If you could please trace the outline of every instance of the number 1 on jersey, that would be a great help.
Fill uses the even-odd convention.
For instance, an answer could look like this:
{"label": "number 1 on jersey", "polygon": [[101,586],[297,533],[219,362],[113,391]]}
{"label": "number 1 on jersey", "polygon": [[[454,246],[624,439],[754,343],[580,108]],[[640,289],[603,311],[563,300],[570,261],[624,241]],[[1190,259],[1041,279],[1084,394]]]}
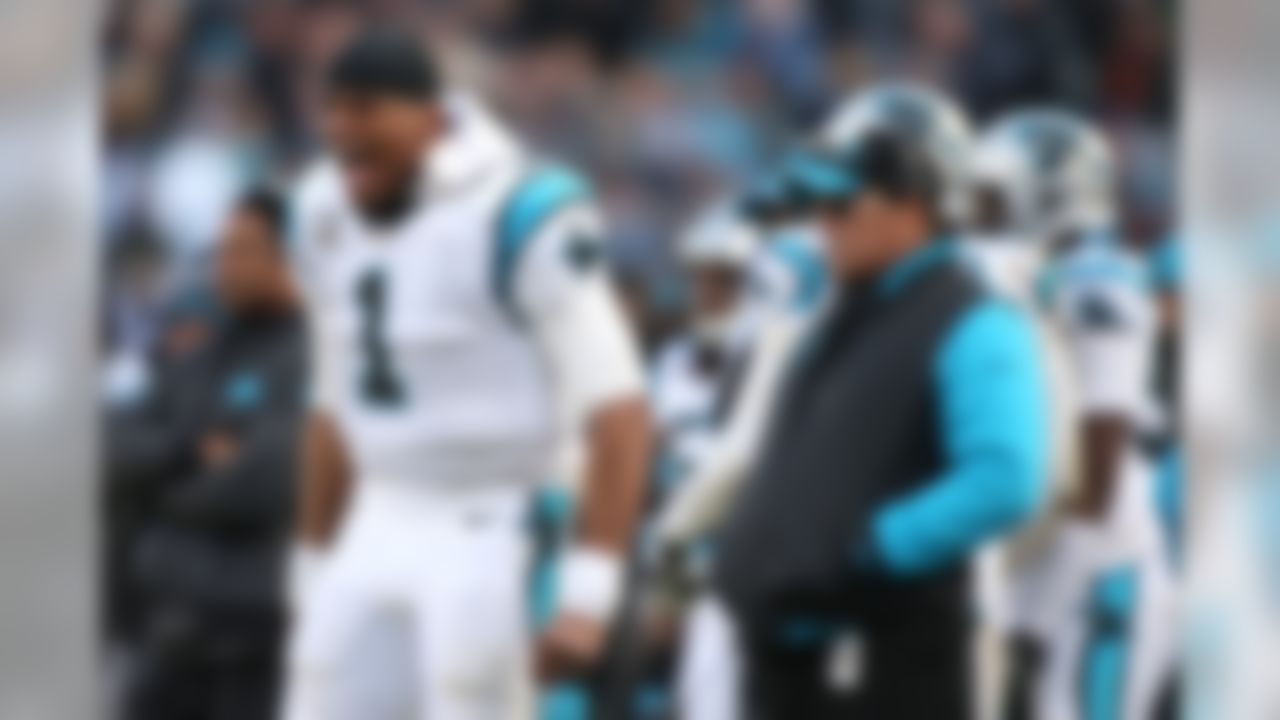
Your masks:
{"label": "number 1 on jersey", "polygon": [[361,324],[360,339],[364,360],[364,364],[359,376],[360,394],[369,404],[379,407],[394,407],[402,405],[405,399],[404,387],[393,366],[386,327],[389,292],[387,276],[383,269],[374,267],[367,270],[361,275],[355,289]]}

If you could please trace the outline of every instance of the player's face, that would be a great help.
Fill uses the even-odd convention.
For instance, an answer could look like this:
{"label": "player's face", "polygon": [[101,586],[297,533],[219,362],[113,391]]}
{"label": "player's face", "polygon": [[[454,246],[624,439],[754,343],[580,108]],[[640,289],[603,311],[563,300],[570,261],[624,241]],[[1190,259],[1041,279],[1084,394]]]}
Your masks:
{"label": "player's face", "polygon": [[741,274],[737,269],[726,266],[707,265],[693,270],[691,286],[693,314],[697,317],[715,318],[723,317],[731,312],[737,301],[741,289],[742,279]]}
{"label": "player's face", "polygon": [[401,199],[415,178],[424,152],[440,126],[439,113],[434,104],[385,94],[345,91],[332,93],[326,100],[323,127],[327,143],[339,162],[348,189],[358,205],[373,213]]}
{"label": "player's face", "polygon": [[691,278],[692,304],[691,329],[698,342],[706,349],[724,348],[732,332],[735,305],[739,298],[743,280],[741,272],[737,269],[726,265],[706,264],[693,269]]}
{"label": "player's face", "polygon": [[1013,225],[1009,206],[1006,195],[993,183],[983,183],[976,187],[974,193],[974,204],[973,231],[978,234],[987,235],[1002,234],[1010,232]]}
{"label": "player's face", "polygon": [[283,259],[269,224],[258,215],[250,212],[240,211],[232,215],[225,229],[216,257],[215,278],[219,298],[225,306],[239,310],[250,308],[266,301],[278,291],[284,275]]}
{"label": "player's face", "polygon": [[847,201],[824,204],[819,212],[828,257],[833,271],[838,278],[851,279],[867,275],[885,266],[912,246],[913,242],[924,239],[928,232],[928,222],[920,208],[914,203],[907,201],[897,201],[875,191],[866,191]]}

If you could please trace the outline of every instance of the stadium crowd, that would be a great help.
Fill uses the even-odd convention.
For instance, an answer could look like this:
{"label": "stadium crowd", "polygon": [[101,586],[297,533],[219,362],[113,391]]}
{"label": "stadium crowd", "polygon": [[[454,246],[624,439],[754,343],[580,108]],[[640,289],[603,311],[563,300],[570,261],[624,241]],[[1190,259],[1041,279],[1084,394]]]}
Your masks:
{"label": "stadium crowd", "polygon": [[201,268],[227,209],[246,186],[289,179],[316,150],[313,108],[324,59],[346,32],[367,16],[398,18],[421,28],[458,84],[483,88],[522,137],[592,176],[607,211],[616,267],[642,304],[650,341],[679,314],[683,293],[671,261],[671,239],[693,210],[773,160],[785,139],[808,129],[842,91],[868,78],[917,77],[953,90],[978,120],[1025,101],[1059,100],[1102,120],[1120,154],[1128,236],[1143,244],[1167,230],[1173,198],[1172,2],[1161,0],[816,0],[610,2],[409,0],[116,0],[105,23],[103,230],[104,353],[111,361],[113,396],[133,394],[168,319],[204,305]]}

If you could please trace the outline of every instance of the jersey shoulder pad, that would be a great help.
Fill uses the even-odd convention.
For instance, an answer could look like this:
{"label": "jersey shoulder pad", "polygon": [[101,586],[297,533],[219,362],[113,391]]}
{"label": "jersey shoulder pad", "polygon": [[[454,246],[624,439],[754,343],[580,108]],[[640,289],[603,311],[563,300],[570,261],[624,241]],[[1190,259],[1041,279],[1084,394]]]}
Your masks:
{"label": "jersey shoulder pad", "polygon": [[1073,325],[1084,330],[1107,332],[1137,329],[1144,324],[1143,318],[1150,285],[1146,266],[1138,255],[1122,248],[1105,246],[1091,246],[1080,250],[1067,257],[1054,274],[1054,283],[1064,298],[1063,307]]}
{"label": "jersey shoulder pad", "polygon": [[517,268],[538,233],[555,217],[570,208],[590,202],[592,194],[589,184],[582,176],[565,166],[553,164],[537,164],[520,175],[498,207],[494,230],[495,249],[492,276],[492,289],[499,303],[511,313],[515,308],[515,280]]}
{"label": "jersey shoulder pad", "polygon": [[1125,248],[1109,243],[1091,243],[1082,246],[1061,258],[1054,271],[1057,282],[1063,287],[1097,287],[1108,286],[1145,292],[1149,285],[1148,267],[1137,254]]}

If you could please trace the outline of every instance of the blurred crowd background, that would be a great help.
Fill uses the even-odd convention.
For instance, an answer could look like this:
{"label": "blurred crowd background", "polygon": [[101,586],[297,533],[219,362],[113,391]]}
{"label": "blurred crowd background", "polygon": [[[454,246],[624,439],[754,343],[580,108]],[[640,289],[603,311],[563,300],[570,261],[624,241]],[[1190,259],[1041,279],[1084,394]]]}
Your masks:
{"label": "blurred crowd background", "polygon": [[484,95],[534,147],[572,163],[593,179],[605,207],[620,277],[639,305],[651,340],[680,315],[682,290],[669,253],[679,226],[703,203],[752,179],[841,96],[871,78],[914,77],[951,89],[979,122],[1013,105],[1049,100],[1082,110],[1105,126],[1122,161],[1124,225],[1133,243],[1147,243],[1167,231],[1174,210],[1175,0],[286,0],[115,0],[108,9],[102,44],[104,158],[101,166],[102,344],[110,401],[126,402],[143,382],[149,357],[165,346],[168,329],[212,311],[205,288],[208,255],[227,210],[245,188],[261,183],[284,185],[318,151],[314,112],[324,60],[350,29],[371,16],[419,28],[456,88]]}

